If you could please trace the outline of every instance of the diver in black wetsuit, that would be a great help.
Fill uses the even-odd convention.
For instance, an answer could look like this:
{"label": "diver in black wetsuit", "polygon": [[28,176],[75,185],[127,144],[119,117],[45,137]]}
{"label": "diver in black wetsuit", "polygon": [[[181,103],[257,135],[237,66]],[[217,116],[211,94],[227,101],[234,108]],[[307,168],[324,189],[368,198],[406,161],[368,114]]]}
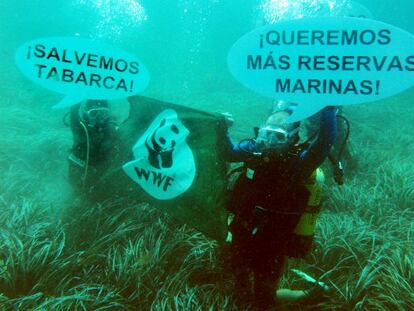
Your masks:
{"label": "diver in black wetsuit", "polygon": [[117,127],[111,115],[110,106],[107,100],[88,100],[80,104],[72,106],[70,112],[70,125],[73,136],[73,144],[69,158],[69,180],[74,188],[79,190],[87,185],[96,172],[96,167],[101,163],[107,160],[108,157],[117,146],[116,142],[117,138]]}
{"label": "diver in black wetsuit", "polygon": [[[231,251],[232,270],[236,280],[235,289],[235,298],[244,301],[253,295],[253,301],[258,310],[266,310],[275,306],[277,285],[288,256],[301,257],[310,247],[300,251],[300,246],[292,242],[295,230],[307,206],[310,194],[306,182],[327,156],[336,136],[336,120],[334,107],[326,107],[321,113],[320,129],[316,139],[305,144],[299,145],[299,122],[289,124],[283,123],[293,111],[294,106],[281,102],[278,110],[271,114],[263,127],[259,129],[255,139],[244,140],[238,144],[233,144],[229,138],[227,154],[229,162],[245,162],[244,169],[235,183],[229,203],[228,208],[235,215],[231,227],[232,236]],[[298,300],[313,294],[308,291],[299,291],[293,295],[288,294],[283,298],[283,290],[277,295],[280,300],[295,296]],[[253,273],[253,285],[249,276]]]}

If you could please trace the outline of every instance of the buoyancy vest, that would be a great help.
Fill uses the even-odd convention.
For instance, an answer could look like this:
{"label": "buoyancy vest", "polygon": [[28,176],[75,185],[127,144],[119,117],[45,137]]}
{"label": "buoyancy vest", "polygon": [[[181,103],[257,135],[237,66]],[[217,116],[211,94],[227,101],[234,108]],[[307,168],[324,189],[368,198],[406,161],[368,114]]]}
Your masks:
{"label": "buoyancy vest", "polygon": [[309,192],[303,181],[298,180],[300,165],[300,148],[296,148],[287,153],[279,154],[273,152],[263,153],[260,157],[256,157],[248,160],[245,164],[245,171],[238,179],[233,190],[233,202],[236,206],[235,212],[243,218],[248,219],[252,209],[258,206],[264,210],[270,215],[274,215],[282,213],[293,214],[302,214],[305,210]]}
{"label": "buoyancy vest", "polygon": [[[251,217],[253,209],[259,207],[266,211],[265,217],[277,217],[278,214],[288,214],[297,215],[299,220],[294,230],[294,234],[300,236],[312,237],[314,234],[316,223],[320,210],[321,195],[324,179],[324,175],[322,170],[318,168],[305,180],[299,178],[299,172],[301,164],[300,154],[303,150],[303,146],[298,146],[286,154],[263,154],[262,156],[246,161],[244,170],[238,179],[233,190],[233,197],[230,202],[233,212],[252,226],[256,225]],[[231,241],[231,233],[227,240]]]}

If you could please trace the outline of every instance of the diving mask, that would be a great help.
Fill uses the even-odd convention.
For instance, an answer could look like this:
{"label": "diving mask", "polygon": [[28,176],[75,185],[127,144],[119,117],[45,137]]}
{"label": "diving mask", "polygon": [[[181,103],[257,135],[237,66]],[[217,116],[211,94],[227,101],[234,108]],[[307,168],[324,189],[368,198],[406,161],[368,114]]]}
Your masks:
{"label": "diving mask", "polygon": [[289,131],[280,127],[276,127],[268,125],[259,129],[258,134],[256,141],[258,145],[264,148],[268,148],[277,147],[286,144],[288,144],[299,130],[299,128],[295,128]]}
{"label": "diving mask", "polygon": [[90,100],[82,107],[81,105],[81,119],[87,123],[91,127],[103,125],[110,117],[110,111],[108,103],[105,101],[94,101]]}

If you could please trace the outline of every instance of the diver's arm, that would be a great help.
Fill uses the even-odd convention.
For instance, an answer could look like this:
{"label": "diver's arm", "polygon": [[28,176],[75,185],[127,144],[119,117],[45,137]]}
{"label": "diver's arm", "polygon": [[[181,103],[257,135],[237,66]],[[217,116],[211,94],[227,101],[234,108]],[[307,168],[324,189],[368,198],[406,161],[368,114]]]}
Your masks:
{"label": "diver's arm", "polygon": [[243,162],[247,160],[251,154],[252,153],[254,153],[256,148],[255,143],[252,139],[244,140],[238,144],[234,144],[232,140],[228,134],[226,136],[226,147],[225,149],[226,161],[231,162]]}
{"label": "diver's arm", "polygon": [[302,164],[302,168],[300,174],[302,178],[306,178],[311,175],[314,170],[319,167],[328,155],[330,149],[334,143],[336,138],[337,132],[336,111],[336,107],[332,106],[328,106],[323,109],[321,113],[320,127],[319,134],[316,140],[311,143],[310,147],[301,154]]}
{"label": "diver's arm", "polygon": [[234,144],[228,132],[228,129],[233,125],[234,121],[234,120],[231,114],[227,112],[221,113],[224,117],[227,130],[226,132],[225,141],[224,151],[225,153],[225,160],[228,162],[244,162],[245,158],[243,152],[240,148],[240,143],[238,144]]}

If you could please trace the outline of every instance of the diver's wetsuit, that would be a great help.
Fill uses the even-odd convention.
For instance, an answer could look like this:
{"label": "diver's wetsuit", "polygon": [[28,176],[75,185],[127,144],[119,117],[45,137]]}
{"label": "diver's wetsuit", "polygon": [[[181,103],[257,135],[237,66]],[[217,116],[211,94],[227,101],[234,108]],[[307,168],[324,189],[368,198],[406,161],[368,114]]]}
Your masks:
{"label": "diver's wetsuit", "polygon": [[259,156],[253,156],[253,152],[258,152],[254,139],[243,141],[238,145],[234,145],[229,138],[228,155],[228,161],[235,162],[245,162],[246,171],[240,175],[235,184],[229,203],[229,208],[235,215],[232,227],[233,240],[231,245],[233,270],[236,277],[236,285],[235,292],[236,296],[245,298],[251,295],[251,289],[249,277],[251,271],[254,275],[254,300],[259,309],[263,310],[274,305],[275,290],[287,256],[295,256],[295,245],[289,243],[300,218],[306,207],[309,196],[309,192],[305,186],[305,182],[315,169],[322,164],[335,140],[336,134],[336,120],[334,107],[327,107],[322,112],[319,136],[307,146],[295,146],[283,154],[264,152]]}
{"label": "diver's wetsuit", "polygon": [[[71,107],[70,114],[70,125],[73,136],[73,144],[69,158],[69,180],[74,187],[79,189],[83,186],[86,185],[96,172],[96,167],[101,163],[105,162],[117,146],[116,142],[117,140],[116,125],[110,117],[103,122],[92,126],[83,121],[83,125],[82,125],[79,114],[80,104]],[[88,167],[86,171],[85,170],[87,165]],[[87,176],[85,172],[88,172]]]}

